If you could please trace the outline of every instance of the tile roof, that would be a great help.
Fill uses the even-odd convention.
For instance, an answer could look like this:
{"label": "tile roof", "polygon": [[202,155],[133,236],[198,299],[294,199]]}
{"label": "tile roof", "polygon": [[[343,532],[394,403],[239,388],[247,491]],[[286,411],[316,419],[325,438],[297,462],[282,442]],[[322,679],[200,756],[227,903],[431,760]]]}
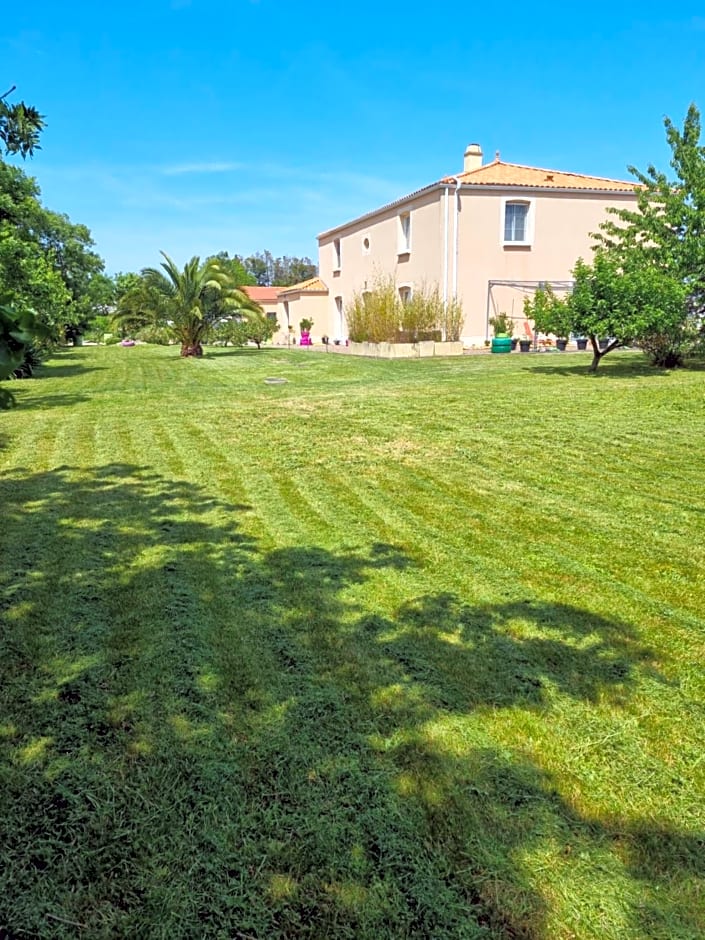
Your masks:
{"label": "tile roof", "polygon": [[520,165],[495,160],[476,169],[443,178],[440,182],[445,183],[458,181],[464,185],[485,185],[515,187],[527,187],[549,189],[599,190],[613,192],[634,192],[638,187],[637,183]]}
{"label": "tile roof", "polygon": [[273,304],[277,303],[277,297],[282,288],[275,286],[245,285],[242,289],[250,299],[262,304]]}
{"label": "tile roof", "polygon": [[282,288],[279,288],[278,293],[279,296],[290,293],[308,293],[327,292],[328,289],[324,282],[318,277],[314,277],[300,283]]}

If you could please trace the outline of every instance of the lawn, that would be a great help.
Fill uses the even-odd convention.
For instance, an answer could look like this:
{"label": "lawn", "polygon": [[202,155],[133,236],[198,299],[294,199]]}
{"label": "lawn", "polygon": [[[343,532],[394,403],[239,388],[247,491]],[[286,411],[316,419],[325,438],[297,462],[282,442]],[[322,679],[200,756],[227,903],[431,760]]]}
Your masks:
{"label": "lawn", "polygon": [[705,471],[705,371],[652,371],[635,355],[609,356],[595,378],[585,375],[588,357],[574,353],[386,363],[300,350],[213,351],[202,361],[181,360],[172,348],[62,350],[37,379],[13,384],[20,407],[0,416],[0,678],[0,852],[0,937],[11,938],[465,938],[669,938],[705,937]]}

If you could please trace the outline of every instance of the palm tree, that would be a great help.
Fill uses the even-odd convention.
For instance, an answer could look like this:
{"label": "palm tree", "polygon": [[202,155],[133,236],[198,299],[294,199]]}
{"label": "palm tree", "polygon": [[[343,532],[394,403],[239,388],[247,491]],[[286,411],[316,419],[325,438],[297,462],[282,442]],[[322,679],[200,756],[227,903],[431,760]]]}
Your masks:
{"label": "palm tree", "polygon": [[[161,322],[169,327],[181,345],[181,356],[203,356],[202,342],[210,327],[217,321],[235,313],[246,316],[250,313],[261,313],[261,307],[249,298],[244,291],[234,284],[230,275],[222,269],[216,259],[208,259],[202,264],[199,257],[193,257],[181,271],[166,253],[160,252],[165,260],[161,265],[162,270],[148,267],[141,272],[142,283],[135,293],[143,313],[154,322]],[[126,298],[125,315],[135,314],[133,306]]]}

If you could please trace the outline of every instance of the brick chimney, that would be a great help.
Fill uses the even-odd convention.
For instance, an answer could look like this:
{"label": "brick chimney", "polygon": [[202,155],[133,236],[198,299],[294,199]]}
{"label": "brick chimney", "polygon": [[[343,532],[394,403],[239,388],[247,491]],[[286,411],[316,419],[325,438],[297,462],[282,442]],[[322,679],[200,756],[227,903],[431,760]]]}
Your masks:
{"label": "brick chimney", "polygon": [[472,143],[467,146],[464,155],[464,172],[468,172],[480,168],[482,165],[483,155],[482,150],[480,145],[476,143]]}

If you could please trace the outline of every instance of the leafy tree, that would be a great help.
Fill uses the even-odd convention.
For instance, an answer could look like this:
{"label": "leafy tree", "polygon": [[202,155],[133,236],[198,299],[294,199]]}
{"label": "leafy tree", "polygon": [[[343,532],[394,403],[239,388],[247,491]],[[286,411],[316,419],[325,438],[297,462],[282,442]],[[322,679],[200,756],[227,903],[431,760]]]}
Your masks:
{"label": "leafy tree", "polygon": [[45,125],[43,118],[36,109],[21,102],[11,105],[6,100],[15,89],[13,85],[4,95],[0,96],[0,138],[5,154],[20,154],[23,158],[33,155],[35,149],[40,149],[39,137]]}
{"label": "leafy tree", "polygon": [[[534,321],[537,330],[566,336],[572,333],[589,337],[593,352],[590,371],[595,373],[603,356],[619,347],[636,341],[658,347],[658,339],[682,334],[687,287],[683,282],[653,266],[638,264],[631,268],[622,266],[606,252],[598,251],[590,265],[579,259],[573,271],[575,281],[572,293],[564,299],[557,298],[549,289],[538,289],[532,299],[525,298],[525,315]],[[657,363],[663,365],[677,365],[677,358]],[[605,349],[600,349],[599,338],[609,339]]]}
{"label": "leafy tree", "polygon": [[678,358],[684,347],[692,338],[705,313],[705,147],[700,145],[701,129],[700,113],[695,105],[691,103],[681,132],[668,117],[664,122],[667,140],[671,151],[670,165],[674,173],[669,175],[649,165],[644,173],[630,165],[629,169],[639,183],[636,209],[609,209],[614,218],[604,223],[596,237],[601,247],[620,263],[630,268],[640,265],[649,266],[688,286],[681,332],[670,328],[660,339],[670,336],[675,345],[671,350],[664,348],[659,358]]}
{"label": "leafy tree", "polygon": [[103,261],[94,251],[90,232],[85,226],[73,224],[67,216],[49,211],[41,203],[39,189],[35,181],[20,170],[0,160],[0,280],[8,301],[22,309],[33,309],[51,337],[58,341],[68,331],[80,332],[82,327],[101,307],[105,308],[112,290],[109,280],[102,273]]}
{"label": "leafy tree", "polygon": [[289,286],[314,277],[318,272],[317,265],[308,257],[301,258],[286,256],[275,258],[269,250],[246,257],[235,256],[242,264],[247,273],[253,278],[255,283],[261,286]]}
{"label": "leafy tree", "polygon": [[252,312],[246,320],[236,316],[217,324],[213,332],[214,337],[220,342],[237,346],[245,346],[250,342],[254,342],[259,350],[263,343],[269,340],[279,328],[277,322],[260,313]]}
{"label": "leafy tree", "polygon": [[237,255],[230,259],[228,251],[222,251],[213,256],[213,260],[217,261],[222,270],[228,274],[234,285],[239,287],[258,284],[257,279],[246,267],[241,258]]}
{"label": "leafy tree", "polygon": [[244,315],[262,309],[250,300],[245,293],[235,286],[229,276],[213,258],[202,263],[198,257],[194,257],[180,270],[169,256],[162,252],[164,259],[160,269],[148,268],[143,270],[138,284],[118,299],[118,316],[124,322],[135,323],[138,317],[143,318],[143,324],[168,325],[181,346],[181,356],[203,356],[202,344],[213,325],[235,310]]}
{"label": "leafy tree", "polygon": [[257,348],[260,349],[263,342],[269,341],[273,336],[275,332],[279,329],[279,325],[275,319],[259,313],[254,313],[246,323],[246,334],[248,339],[256,344]]}

